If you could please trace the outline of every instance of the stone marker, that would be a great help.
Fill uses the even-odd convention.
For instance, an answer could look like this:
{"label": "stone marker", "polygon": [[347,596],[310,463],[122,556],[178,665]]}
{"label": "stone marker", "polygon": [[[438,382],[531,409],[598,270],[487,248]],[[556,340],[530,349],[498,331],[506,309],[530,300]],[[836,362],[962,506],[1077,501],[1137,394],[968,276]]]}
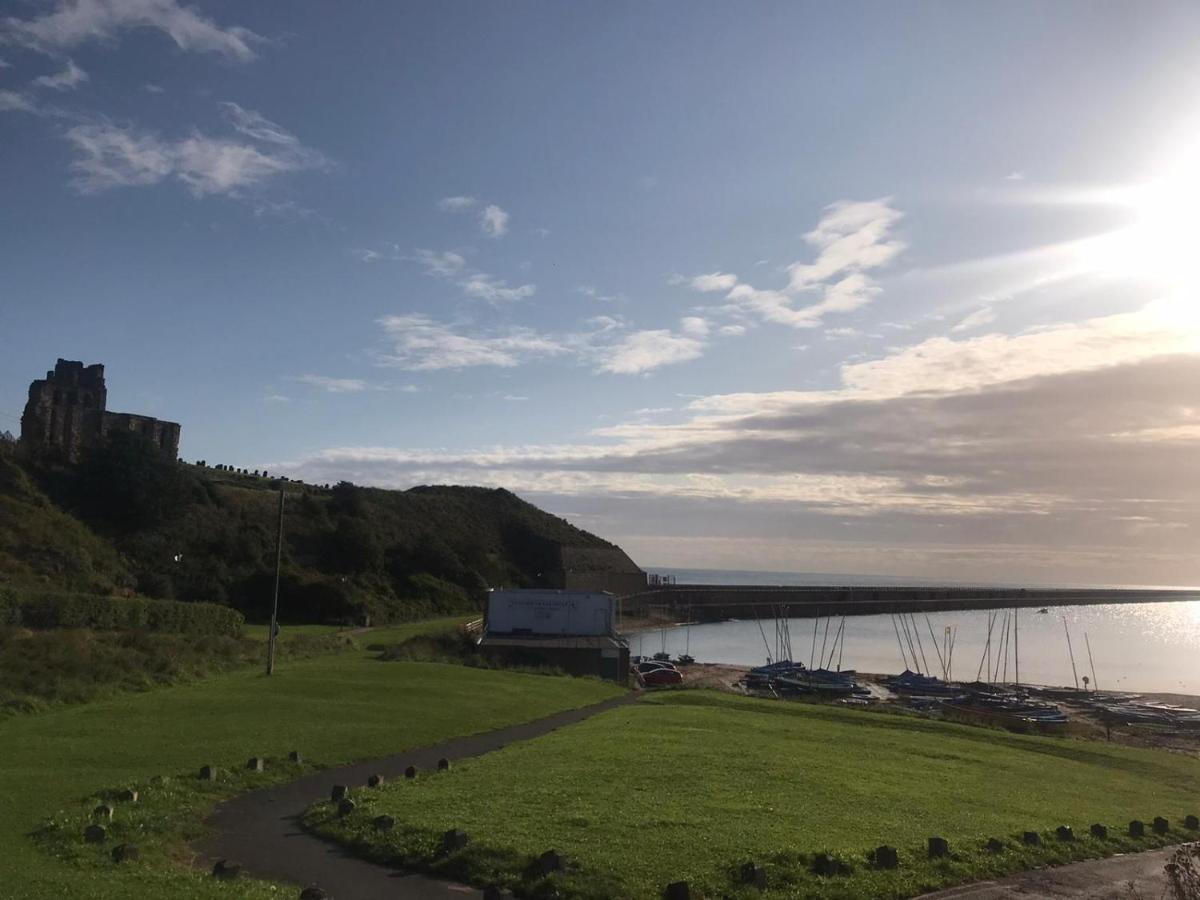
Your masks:
{"label": "stone marker", "polygon": [[986,848],[990,853],[1000,853],[1005,849],[1003,841],[997,838],[993,837],[987,841]]}
{"label": "stone marker", "polygon": [[1145,832],[1145,827],[1143,822],[1139,820],[1133,820],[1129,823],[1128,830],[1129,836],[1134,837],[1143,837]]}
{"label": "stone marker", "polygon": [[1161,816],[1154,819],[1152,825],[1154,831],[1159,834],[1165,834],[1169,829],[1169,821]]}
{"label": "stone marker", "polygon": [[93,809],[92,817],[97,820],[111,822],[114,815],[114,810],[111,805],[102,804]]}
{"label": "stone marker", "polygon": [[288,757],[289,761],[296,763],[302,763],[303,759],[302,755],[299,750],[294,750],[289,752]]}
{"label": "stone marker", "polygon": [[1031,846],[1039,846],[1041,843],[1041,839],[1038,832],[1030,831],[1023,832],[1022,840],[1024,844]]}
{"label": "stone marker", "polygon": [[950,851],[948,843],[945,838],[937,837],[930,837],[928,840],[928,856],[931,858],[938,858],[948,856]]}
{"label": "stone marker", "polygon": [[241,873],[241,866],[236,863],[232,863],[225,859],[220,859],[215,864],[212,871],[212,876],[220,880],[233,880],[238,878]]}
{"label": "stone marker", "polygon": [[117,863],[121,863],[129,861],[137,861],[140,857],[140,852],[137,846],[130,844],[120,844],[114,848],[111,854],[113,861]]}
{"label": "stone marker", "polygon": [[354,801],[348,797],[344,797],[337,803],[337,812],[339,816],[344,817],[350,815],[356,809],[356,805]]}
{"label": "stone marker", "polygon": [[137,790],[133,789],[126,789],[118,793],[117,798],[119,801],[129,803],[137,803],[139,799],[139,794]]}
{"label": "stone marker", "polygon": [[417,774],[417,770],[415,766],[410,765],[406,769],[404,774],[406,778],[410,779],[414,779]]}
{"label": "stone marker", "polygon": [[199,775],[200,780],[211,781],[217,781],[217,767],[210,765],[206,765],[200,768]]}
{"label": "stone marker", "polygon": [[468,834],[458,829],[453,829],[445,832],[442,837],[442,852],[446,854],[453,853],[466,847],[470,840]]}
{"label": "stone marker", "polygon": [[669,884],[664,891],[664,900],[690,900],[690,890],[689,883],[685,881],[680,881]]}
{"label": "stone marker", "polygon": [[836,858],[826,853],[822,852],[815,855],[813,859],[812,870],[817,874],[824,877],[833,877],[844,873],[845,868],[841,862]]}
{"label": "stone marker", "polygon": [[752,861],[742,865],[740,871],[740,879],[741,883],[751,885],[761,890],[765,888],[767,880],[765,869]]}
{"label": "stone marker", "polygon": [[88,843],[101,843],[105,841],[107,836],[106,830],[100,825],[93,824],[87,826],[84,831],[84,840]]}
{"label": "stone marker", "polygon": [[375,774],[369,777],[367,781],[367,786],[371,788],[377,788],[382,786],[385,780],[383,775]]}
{"label": "stone marker", "polygon": [[1074,840],[1073,828],[1070,826],[1063,825],[1056,828],[1056,836],[1059,842],[1069,842]]}
{"label": "stone marker", "polygon": [[1184,820],[1184,825],[1186,829],[1193,830],[1200,829],[1200,819],[1195,815],[1187,815]]}
{"label": "stone marker", "polygon": [[329,895],[321,888],[315,886],[311,886],[303,889],[298,900],[329,900]]}
{"label": "stone marker", "polygon": [[393,829],[395,825],[395,821],[393,817],[389,815],[382,815],[375,817],[372,821],[373,828],[379,831],[388,831]]}
{"label": "stone marker", "polygon": [[451,766],[450,761],[446,758],[439,758],[437,765],[437,769],[440,771],[448,771]]}
{"label": "stone marker", "polygon": [[1092,837],[1100,839],[1107,839],[1108,835],[1108,830],[1106,826],[1102,824],[1096,823],[1090,826],[1090,833]]}
{"label": "stone marker", "polygon": [[349,788],[344,785],[334,785],[331,791],[331,801],[338,801],[349,796]]}
{"label": "stone marker", "polygon": [[251,757],[246,764],[246,769],[259,772],[264,771],[265,765],[265,760],[260,757]]}
{"label": "stone marker", "polygon": [[877,868],[886,869],[894,869],[898,867],[898,854],[896,848],[885,845],[883,845],[875,849],[873,856],[874,863]]}
{"label": "stone marker", "polygon": [[541,854],[538,858],[536,868],[544,875],[557,871],[561,871],[564,867],[564,861],[561,855],[555,849],[549,849]]}

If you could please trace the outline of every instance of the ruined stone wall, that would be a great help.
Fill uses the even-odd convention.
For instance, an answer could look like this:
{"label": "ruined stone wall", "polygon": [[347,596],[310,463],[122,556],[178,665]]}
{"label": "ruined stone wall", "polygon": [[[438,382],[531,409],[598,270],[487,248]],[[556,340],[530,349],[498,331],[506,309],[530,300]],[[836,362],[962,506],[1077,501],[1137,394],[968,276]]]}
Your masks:
{"label": "ruined stone wall", "polygon": [[85,449],[99,445],[113,431],[122,430],[143,434],[172,459],[177,458],[180,432],[180,425],[144,416],[107,412],[107,395],[103,364],[84,366],[82,362],[58,359],[54,370],[47,372],[46,378],[32,381],[28,400],[21,420],[21,442],[28,447],[40,450],[57,449],[70,461],[77,461]]}

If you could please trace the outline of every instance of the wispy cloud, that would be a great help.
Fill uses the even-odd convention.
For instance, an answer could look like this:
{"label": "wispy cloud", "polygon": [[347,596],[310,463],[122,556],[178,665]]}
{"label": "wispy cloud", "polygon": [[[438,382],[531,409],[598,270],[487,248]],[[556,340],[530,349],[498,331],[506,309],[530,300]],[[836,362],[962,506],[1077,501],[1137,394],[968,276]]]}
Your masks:
{"label": "wispy cloud", "polygon": [[985,306],[968,315],[950,329],[953,333],[968,331],[991,324],[996,320],[997,316],[992,306]]}
{"label": "wispy cloud", "polygon": [[185,184],[196,197],[215,194],[237,196],[239,192],[281,175],[328,165],[323,155],[302,145],[295,136],[259,114],[228,102],[220,106],[235,130],[250,141],[210,136],[197,132],[178,140],[165,139],[154,133],[105,121],[75,125],[64,133],[79,155],[71,165],[76,174],[73,185],[83,193],[96,193],[113,188],[152,185],[172,177]]}
{"label": "wispy cloud", "polygon": [[[869,201],[840,201],[829,206],[815,228],[805,235],[805,240],[818,251],[813,262],[797,262],[787,266],[788,284],[780,289],[761,289],[737,279],[735,275],[719,272],[693,277],[689,282],[693,289],[703,292],[728,290],[727,298],[768,321],[798,328],[818,327],[827,315],[850,312],[871,302],[881,289],[868,272],[890,263],[906,246],[890,234],[903,214],[891,205],[890,197]],[[820,301],[797,308],[796,301],[812,294],[820,294]]]}
{"label": "wispy cloud", "polygon": [[507,233],[509,225],[509,214],[497,205],[492,204],[487,206],[480,212],[479,221],[483,233],[489,237],[496,238],[502,237]]}
{"label": "wispy cloud", "polygon": [[641,374],[666,366],[694,360],[703,354],[704,342],[695,338],[676,334],[664,329],[638,331],[628,335],[606,351],[598,364],[599,371],[620,374]]}
{"label": "wispy cloud", "polygon": [[36,112],[36,108],[31,99],[19,92],[5,89],[0,89],[0,112],[9,111]]}
{"label": "wispy cloud", "polygon": [[333,394],[354,393],[365,391],[372,387],[369,382],[361,379],[332,377],[312,374],[306,374],[298,376],[294,376],[290,380],[305,384]]}
{"label": "wispy cloud", "polygon": [[536,286],[532,284],[525,284],[513,287],[508,286],[506,281],[481,273],[476,273],[464,279],[460,285],[467,296],[492,302],[509,302],[527,299],[536,293]]}
{"label": "wispy cloud", "polygon": [[60,72],[50,75],[45,75],[34,79],[32,83],[36,86],[53,90],[64,91],[73,90],[79,85],[89,80],[89,75],[72,61],[68,59],[65,68]]}
{"label": "wispy cloud", "polygon": [[474,196],[459,195],[442,198],[438,203],[439,208],[444,211],[453,212],[463,211],[473,207],[478,203]]}
{"label": "wispy cloud", "polygon": [[170,37],[181,50],[216,53],[234,61],[245,62],[254,58],[255,54],[251,45],[263,39],[248,29],[237,26],[222,27],[192,8],[182,6],[175,0],[61,0],[52,11],[27,19],[8,17],[0,24],[0,38],[7,42],[49,54],[54,54],[93,42],[112,42],[124,31],[145,28],[159,31]]}
{"label": "wispy cloud", "polygon": [[378,320],[389,348],[375,356],[379,364],[413,371],[455,369],[489,366],[509,368],[530,360],[569,353],[568,348],[554,338],[527,328],[513,328],[491,333],[473,331],[439,322],[423,314],[388,315]]}

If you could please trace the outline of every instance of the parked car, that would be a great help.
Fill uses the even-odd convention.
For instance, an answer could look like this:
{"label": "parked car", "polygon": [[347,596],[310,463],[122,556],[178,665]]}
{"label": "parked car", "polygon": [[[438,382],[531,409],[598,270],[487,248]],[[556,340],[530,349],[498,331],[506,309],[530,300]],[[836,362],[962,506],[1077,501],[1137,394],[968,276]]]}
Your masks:
{"label": "parked car", "polygon": [[671,686],[681,684],[683,680],[682,674],[673,668],[662,668],[640,673],[639,678],[644,686],[649,687]]}

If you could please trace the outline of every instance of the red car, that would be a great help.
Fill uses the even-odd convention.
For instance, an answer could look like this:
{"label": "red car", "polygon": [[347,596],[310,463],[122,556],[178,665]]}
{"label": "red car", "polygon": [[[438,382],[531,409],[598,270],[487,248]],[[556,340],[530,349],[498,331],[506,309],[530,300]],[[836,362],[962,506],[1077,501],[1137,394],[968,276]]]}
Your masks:
{"label": "red car", "polygon": [[638,677],[643,685],[647,687],[654,687],[676,685],[681,684],[683,680],[681,673],[674,669],[661,668],[646,672],[640,672]]}

